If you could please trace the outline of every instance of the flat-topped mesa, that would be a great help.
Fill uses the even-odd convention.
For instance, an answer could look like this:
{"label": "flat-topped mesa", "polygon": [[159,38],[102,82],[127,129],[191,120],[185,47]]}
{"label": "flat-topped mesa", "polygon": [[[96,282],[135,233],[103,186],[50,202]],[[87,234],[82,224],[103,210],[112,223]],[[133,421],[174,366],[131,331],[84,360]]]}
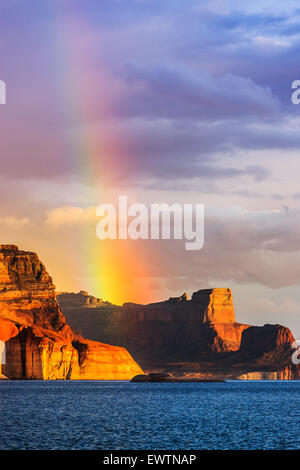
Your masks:
{"label": "flat-topped mesa", "polygon": [[[300,378],[300,368],[292,364],[291,359],[294,351],[292,346],[294,339],[289,329],[278,325],[266,325],[262,327],[254,327],[236,322],[231,290],[227,288],[217,288],[198,290],[189,301],[186,294],[163,301],[146,305],[127,303],[120,307],[112,305],[99,307],[92,310],[85,307],[74,308],[71,294],[64,298],[65,302],[63,310],[72,327],[81,330],[86,337],[125,347],[133,354],[145,370],[168,371],[200,373],[202,378],[213,374],[234,378],[249,372],[274,373],[274,378]],[[58,302],[62,301],[58,294]]]}
{"label": "flat-topped mesa", "polygon": [[203,323],[234,323],[236,322],[234,310],[233,299],[231,289],[227,288],[215,288],[211,289],[205,289],[194,292],[192,296],[191,303],[195,304],[199,309],[201,313],[202,317]]}
{"label": "flat-topped mesa", "polygon": [[85,291],[81,291],[77,293],[73,293],[61,292],[57,293],[57,296],[59,296],[59,301],[62,308],[66,305],[68,306],[72,305],[73,308],[80,307],[91,307],[89,308],[99,307],[107,305],[112,305],[108,302],[105,302],[102,298],[98,298],[88,294],[89,293]]}
{"label": "flat-topped mesa", "polygon": [[179,297],[170,297],[162,306],[162,303],[152,304],[149,307],[155,308],[155,306],[159,306],[163,307],[167,310],[172,306],[185,307],[185,311],[190,313],[194,319],[204,324],[232,324],[236,322],[234,310],[233,299],[231,291],[229,288],[214,288],[210,289],[202,289],[193,293],[191,300],[188,300],[188,297],[186,293]]}
{"label": "flat-topped mesa", "polygon": [[[160,357],[172,357],[186,359],[204,354],[238,350],[240,346],[242,332],[249,325],[240,325],[235,322],[235,317],[231,290],[226,288],[206,289],[195,292],[189,301],[186,292],[178,297],[172,297],[165,301],[143,305],[131,303],[126,303],[121,307],[111,305],[95,308],[95,316],[83,306],[75,309],[71,294],[64,296],[58,295],[58,301],[62,306],[64,313],[75,329],[81,330],[88,337],[92,339],[100,339],[108,343],[127,347],[141,363],[149,362]],[[89,322],[85,321],[88,313]]]}
{"label": "flat-topped mesa", "polygon": [[[5,342],[6,348],[6,363],[2,368],[2,372],[8,377],[14,379],[66,379],[127,380],[143,371],[124,348],[86,340],[80,336],[74,334],[68,324],[56,300],[55,289],[51,278],[35,253],[21,251],[14,245],[0,245],[0,340]],[[86,298],[86,292],[80,295]]]}

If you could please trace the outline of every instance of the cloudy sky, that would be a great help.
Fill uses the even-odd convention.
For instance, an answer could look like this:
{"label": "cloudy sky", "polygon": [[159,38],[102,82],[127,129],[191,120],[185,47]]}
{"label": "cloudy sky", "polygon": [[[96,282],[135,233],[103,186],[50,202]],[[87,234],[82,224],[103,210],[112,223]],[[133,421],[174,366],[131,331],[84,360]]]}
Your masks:
{"label": "cloudy sky", "polygon": [[[149,302],[211,286],[232,288],[238,321],[250,323],[281,323],[291,327],[296,337],[300,336],[300,241],[300,189],[299,185],[300,107],[291,103],[291,83],[299,78],[300,14],[296,1],[262,0],[258,2],[175,0],[110,0],[64,1],[2,0],[1,5],[0,78],[7,83],[7,104],[0,108],[1,167],[0,176],[0,227],[2,243],[16,243],[23,249],[37,251],[52,275],[58,290],[87,290],[94,294],[119,303],[126,301]],[[205,203],[205,246],[200,252],[186,252],[181,241],[101,241],[96,238],[95,208],[102,202],[113,202],[123,193],[133,202]]]}

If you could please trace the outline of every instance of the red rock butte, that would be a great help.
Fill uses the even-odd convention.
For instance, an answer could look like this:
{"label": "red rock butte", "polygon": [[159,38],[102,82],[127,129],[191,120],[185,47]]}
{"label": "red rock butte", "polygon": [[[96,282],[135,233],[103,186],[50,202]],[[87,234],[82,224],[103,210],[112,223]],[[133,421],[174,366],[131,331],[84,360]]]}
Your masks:
{"label": "red rock butte", "polygon": [[88,306],[83,294],[60,294],[58,300],[68,321],[73,328],[79,328],[87,337],[123,346],[133,355],[145,371],[171,372],[179,375],[192,374],[205,377],[295,379],[300,377],[299,368],[292,363],[293,345],[294,339],[290,330],[282,325],[265,325],[261,327],[238,323],[235,316],[232,293],[228,287],[195,291],[189,301],[186,293],[178,297],[173,297],[168,300],[147,305],[127,303],[120,307],[109,304],[97,306],[90,301]]}
{"label": "red rock butte", "polygon": [[67,379],[129,380],[137,374],[142,374],[142,370],[125,348],[84,339],[73,332],[67,322],[56,300],[55,287],[50,276],[36,254],[31,252],[21,251],[14,245],[0,245],[0,340],[5,342],[6,356],[6,363],[1,365],[0,373],[11,379],[38,379],[42,380]]}

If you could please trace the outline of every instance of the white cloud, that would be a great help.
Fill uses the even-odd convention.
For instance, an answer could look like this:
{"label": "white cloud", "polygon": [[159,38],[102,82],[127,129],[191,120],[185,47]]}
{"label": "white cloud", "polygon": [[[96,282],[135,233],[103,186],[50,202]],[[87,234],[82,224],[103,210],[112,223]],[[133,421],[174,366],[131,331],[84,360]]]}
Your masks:
{"label": "white cloud", "polygon": [[269,47],[289,47],[289,42],[281,40],[268,37],[260,36],[258,36],[253,39],[254,43],[260,46]]}
{"label": "white cloud", "polygon": [[29,219],[25,217],[19,218],[13,216],[9,216],[7,217],[1,217],[0,220],[0,227],[21,227],[30,223],[30,221]]}
{"label": "white cloud", "polygon": [[88,224],[96,220],[96,208],[92,207],[84,208],[72,206],[63,206],[65,207],[56,208],[48,212],[45,221],[46,225],[52,228],[57,228],[62,226],[71,225],[75,225]]}

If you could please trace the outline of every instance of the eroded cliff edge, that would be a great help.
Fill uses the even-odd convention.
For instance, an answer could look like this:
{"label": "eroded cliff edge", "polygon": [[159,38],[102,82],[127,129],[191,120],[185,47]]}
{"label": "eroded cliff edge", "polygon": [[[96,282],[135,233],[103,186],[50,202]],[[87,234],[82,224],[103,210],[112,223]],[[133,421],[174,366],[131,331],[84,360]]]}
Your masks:
{"label": "eroded cliff edge", "polygon": [[0,372],[11,379],[73,379],[128,380],[138,373],[142,373],[141,369],[126,349],[85,339],[73,333],[64,316],[56,300],[55,287],[50,276],[36,254],[19,250],[15,245],[0,245],[0,340],[5,342],[6,360]]}
{"label": "eroded cliff edge", "polygon": [[120,307],[107,304],[100,306],[90,300],[85,300],[86,293],[73,294],[63,293],[57,297],[70,324],[89,338],[109,342],[126,347],[145,371],[171,372],[175,374],[205,377],[213,377],[269,379],[300,379],[299,368],[292,363],[292,359],[294,338],[290,330],[282,325],[266,325],[261,327],[238,323],[235,316],[231,289],[206,289],[195,292],[189,300],[186,294],[166,301],[145,305],[128,303]]}

